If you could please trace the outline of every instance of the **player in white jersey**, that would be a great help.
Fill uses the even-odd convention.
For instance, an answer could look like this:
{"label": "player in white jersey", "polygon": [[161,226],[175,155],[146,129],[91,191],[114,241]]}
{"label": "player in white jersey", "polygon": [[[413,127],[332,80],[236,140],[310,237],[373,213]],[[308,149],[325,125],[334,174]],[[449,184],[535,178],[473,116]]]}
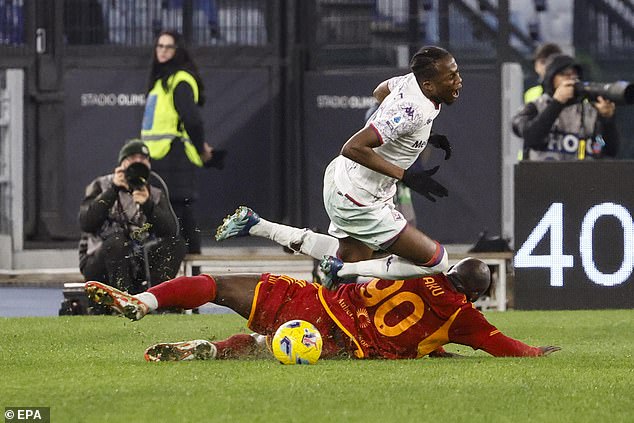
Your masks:
{"label": "player in white jersey", "polygon": [[[431,124],[441,109],[423,95],[413,74],[406,75],[392,78],[386,81],[389,92],[361,132],[371,130],[370,136],[378,141],[378,145],[371,148],[380,158],[403,169],[409,168],[416,160],[426,145],[431,132]],[[334,171],[334,183],[343,194],[356,195],[355,200],[363,204],[367,204],[393,197],[396,189],[396,178],[385,172],[373,170],[346,156],[346,147],[355,148],[353,137],[338,157],[333,161]],[[361,147],[367,146],[365,140]],[[352,158],[356,152],[352,149]]]}
{"label": "player in white jersey", "polygon": [[[340,240],[337,255],[345,264],[331,258],[324,262],[322,267],[332,278],[359,275],[401,278],[446,270],[448,266],[447,253],[441,245],[416,228],[407,224],[406,219],[395,208],[392,200],[398,180],[434,202],[434,196],[445,197],[448,191],[431,177],[436,170],[416,171],[411,166],[430,141],[433,120],[438,116],[442,104],[452,104],[458,98],[462,83],[457,64],[452,55],[441,47],[422,47],[414,56],[410,64],[411,73],[382,82],[374,91],[374,95],[381,104],[366,126],[351,137],[344,145],[339,156],[333,160],[326,170],[324,178],[324,203],[331,222],[328,233]],[[383,259],[370,260],[378,249],[393,254]],[[436,139],[440,146],[449,151],[448,141],[442,136]]]}
{"label": "player in white jersey", "polygon": [[[411,167],[428,143],[445,150],[448,159],[451,149],[445,136],[431,134],[432,122],[439,113],[442,103],[451,104],[458,98],[462,83],[455,60],[446,50],[438,47],[423,47],[411,58],[411,73],[382,82],[373,93],[380,105],[366,125],[346,142],[339,156],[330,163],[324,177],[324,203],[331,222],[328,236],[267,221],[246,207],[241,207],[218,228],[216,239],[220,241],[235,236],[253,235],[266,237],[301,252],[320,259],[324,253],[331,256],[322,261],[326,287],[334,287],[344,278],[357,275],[396,279],[441,272],[448,269],[448,255],[440,244],[406,222],[402,214],[395,209],[393,198],[398,180],[432,201],[447,194],[447,190],[431,177],[437,169],[416,171]],[[391,255],[371,261],[376,252]]]}

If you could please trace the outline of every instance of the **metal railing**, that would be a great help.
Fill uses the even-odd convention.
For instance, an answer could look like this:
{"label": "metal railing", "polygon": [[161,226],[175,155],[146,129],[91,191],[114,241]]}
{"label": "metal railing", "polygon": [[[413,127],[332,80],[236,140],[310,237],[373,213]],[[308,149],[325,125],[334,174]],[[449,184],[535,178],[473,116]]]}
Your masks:
{"label": "metal railing", "polygon": [[20,46],[25,43],[25,38],[24,23],[25,19],[24,12],[24,0],[0,0],[0,45]]}
{"label": "metal railing", "polygon": [[[309,31],[317,35],[313,38],[314,50],[330,52],[321,56],[323,60],[315,65],[336,65],[338,60],[344,62],[354,56],[355,52],[359,58],[368,61],[377,60],[374,64],[396,64],[400,49],[404,46],[409,46],[410,52],[424,44],[443,44],[463,57],[494,58],[498,52],[498,36],[499,24],[497,16],[497,7],[487,1],[488,8],[485,12],[475,9],[467,2],[459,0],[445,0],[441,2],[401,0],[315,0],[316,19],[309,23],[313,26]],[[534,47],[534,42],[529,35],[513,24],[510,24],[509,50],[516,60],[529,57]]]}
{"label": "metal railing", "polygon": [[575,11],[574,42],[578,51],[584,52],[598,59],[625,60],[632,60],[634,49],[634,3],[630,0],[575,0]]}
{"label": "metal railing", "polygon": [[[267,15],[269,14],[269,3],[264,0],[193,0],[189,1],[143,0],[119,0],[115,2],[107,0],[101,0],[101,9],[103,25],[103,39],[95,40],[95,28],[84,44],[112,44],[130,46],[141,46],[151,44],[157,33],[164,28],[174,29],[184,34],[191,34],[190,42],[194,45],[246,45],[253,46],[264,45],[268,43]],[[74,19],[85,17],[87,13],[77,9],[67,8],[64,15],[67,16],[66,33],[71,34],[82,29],[80,25],[72,25]],[[94,21],[99,22],[98,14],[89,10],[87,16],[94,16]],[[69,44],[73,44],[73,40],[69,38]],[[87,4],[98,3],[96,0]],[[86,2],[82,1],[84,8]]]}
{"label": "metal railing", "polygon": [[[174,29],[183,33],[191,44],[200,46],[219,45],[259,46],[269,44],[271,5],[275,3],[264,0],[64,0],[64,41],[69,45],[97,45],[146,46],[152,43],[157,33],[164,29]],[[26,39],[25,32],[26,9],[25,0],[0,0],[0,45],[17,47],[23,45]]]}
{"label": "metal railing", "polygon": [[11,235],[14,249],[21,249],[23,241],[22,231],[23,225],[22,217],[23,213],[22,191],[23,187],[23,101],[24,74],[22,70],[6,70],[0,69],[0,235]]}
{"label": "metal railing", "polygon": [[[302,0],[294,7],[309,10],[304,19],[297,22],[299,28],[307,32],[317,55],[327,58],[329,62],[357,60],[349,54],[359,51],[356,59],[378,60],[385,64],[393,64],[395,46],[406,44],[412,46],[440,42],[465,55],[492,57],[496,54],[496,37],[500,29],[497,14],[498,2],[490,0],[474,1],[456,0]],[[279,9],[285,5],[280,2],[261,0],[64,0],[64,40],[67,45],[108,45],[130,47],[150,45],[158,32],[167,27],[183,33],[192,46],[257,46],[270,45],[278,27],[284,26]],[[634,48],[634,2],[630,0],[574,0],[574,48],[602,59],[612,56],[628,59]],[[34,6],[24,0],[0,0],[0,47],[17,51],[30,39],[25,33],[26,9]],[[514,22],[509,25],[510,33],[509,50],[515,57],[529,59],[534,46],[522,23]]]}
{"label": "metal railing", "polygon": [[10,118],[9,107],[9,99],[8,92],[6,88],[6,71],[0,69],[0,235],[9,235],[11,232],[10,221],[12,200],[11,199],[10,158],[10,147],[9,143],[8,130]]}

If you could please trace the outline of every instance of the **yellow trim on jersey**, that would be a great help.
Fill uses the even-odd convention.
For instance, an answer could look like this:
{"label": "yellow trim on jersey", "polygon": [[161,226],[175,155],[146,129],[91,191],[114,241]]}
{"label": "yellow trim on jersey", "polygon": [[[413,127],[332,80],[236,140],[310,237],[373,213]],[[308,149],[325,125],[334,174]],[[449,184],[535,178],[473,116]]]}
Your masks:
{"label": "yellow trim on jersey", "polygon": [[328,306],[323,296],[323,291],[324,287],[320,285],[318,291],[318,295],[321,302],[324,308],[328,314],[335,323],[355,344],[357,348],[357,351],[355,351],[355,356],[358,358],[364,358],[365,356],[361,347],[357,340],[354,337],[341,323],[334,315]]}
{"label": "yellow trim on jersey", "polygon": [[252,302],[251,309],[247,323],[247,327],[250,327],[254,314],[255,311],[260,288],[264,281],[260,280],[256,286]]}
{"label": "yellow trim on jersey", "polygon": [[418,353],[417,358],[422,357],[430,353],[438,348],[443,345],[447,344],[449,341],[448,331],[454,321],[459,313],[460,313],[461,309],[458,309],[441,327],[432,334],[420,342],[417,349]]}
{"label": "yellow trim on jersey", "polygon": [[283,281],[289,284],[289,285],[293,284],[297,284],[301,286],[302,288],[306,286],[307,286],[308,282],[304,280],[298,279],[285,275],[278,275],[280,276],[276,276],[276,281]]}

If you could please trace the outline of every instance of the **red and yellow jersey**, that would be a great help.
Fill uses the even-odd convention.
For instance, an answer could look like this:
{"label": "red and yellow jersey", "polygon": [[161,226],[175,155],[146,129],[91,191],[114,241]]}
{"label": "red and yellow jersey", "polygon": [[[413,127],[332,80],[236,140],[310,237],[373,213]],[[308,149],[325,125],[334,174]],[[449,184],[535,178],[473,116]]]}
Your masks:
{"label": "red and yellow jersey", "polygon": [[367,283],[342,285],[335,291],[330,291],[319,285],[283,276],[264,274],[256,289],[248,325],[254,331],[264,334],[273,334],[278,326],[289,320],[302,319],[313,323],[320,331],[324,340],[324,353],[329,356],[344,348],[358,358],[382,358],[395,359],[418,358],[426,355],[448,343],[457,343],[484,350],[495,356],[531,356],[542,355],[539,349],[505,336],[494,326],[461,294],[456,291],[450,281],[442,274],[398,281],[375,279]]}
{"label": "red and yellow jersey", "polygon": [[465,344],[477,349],[491,333],[497,331],[467,300],[465,296],[455,291],[450,283],[444,275],[435,275],[413,279],[392,281],[375,279],[368,283],[343,285],[336,291],[320,290],[320,299],[332,318],[343,331],[354,340],[357,346],[356,356],[361,357],[381,356],[387,358],[416,358],[421,357],[450,342]]}

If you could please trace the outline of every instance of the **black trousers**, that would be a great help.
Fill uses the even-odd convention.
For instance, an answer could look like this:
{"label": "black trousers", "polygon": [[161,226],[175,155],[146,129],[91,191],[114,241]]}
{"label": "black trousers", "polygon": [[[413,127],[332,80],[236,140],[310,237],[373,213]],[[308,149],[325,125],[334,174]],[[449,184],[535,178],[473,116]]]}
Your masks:
{"label": "black trousers", "polygon": [[94,254],[88,257],[81,271],[86,281],[93,280],[106,283],[118,289],[134,294],[145,291],[150,287],[175,277],[185,254],[185,243],[181,237],[171,237],[147,242],[143,245],[136,245],[123,234],[114,234],[105,240],[100,249]]}
{"label": "black trousers", "polygon": [[187,199],[182,201],[174,200],[172,204],[174,211],[179,220],[181,237],[183,237],[187,248],[187,253],[196,254],[201,254],[201,233],[197,223],[197,219],[195,218],[193,201]]}
{"label": "black trousers", "polygon": [[195,213],[194,203],[198,197],[196,182],[198,169],[185,155],[183,143],[179,140],[174,140],[168,154],[162,159],[152,161],[152,169],[162,177],[169,190],[170,202],[179,221],[181,235],[185,241],[188,253],[201,254],[201,237]]}

